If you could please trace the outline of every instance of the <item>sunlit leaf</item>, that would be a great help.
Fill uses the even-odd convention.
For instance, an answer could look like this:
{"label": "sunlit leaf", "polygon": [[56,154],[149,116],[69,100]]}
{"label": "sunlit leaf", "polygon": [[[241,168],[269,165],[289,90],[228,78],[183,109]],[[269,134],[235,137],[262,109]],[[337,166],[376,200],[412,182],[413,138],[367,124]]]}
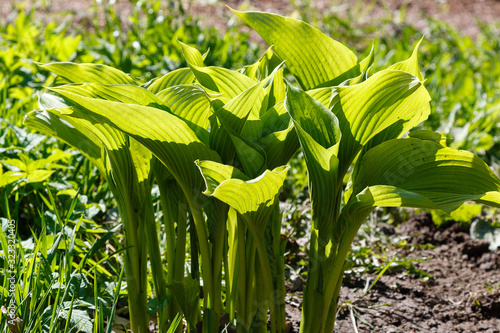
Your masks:
{"label": "sunlit leaf", "polygon": [[286,64],[304,90],[308,90],[323,85],[331,86],[342,82],[342,74],[351,71],[353,77],[359,74],[359,68],[355,54],[345,46],[325,35],[305,22],[273,14],[257,12],[243,12],[232,10],[256,31],[269,45],[273,45],[273,49],[282,60],[286,60]]}
{"label": "sunlit leaf", "polygon": [[135,84],[135,81],[127,74],[115,68],[106,65],[98,64],[78,64],[66,62],[61,62],[57,63],[52,63],[40,65],[41,68],[48,70],[62,77],[72,83],[79,83],[88,82],[106,84]]}

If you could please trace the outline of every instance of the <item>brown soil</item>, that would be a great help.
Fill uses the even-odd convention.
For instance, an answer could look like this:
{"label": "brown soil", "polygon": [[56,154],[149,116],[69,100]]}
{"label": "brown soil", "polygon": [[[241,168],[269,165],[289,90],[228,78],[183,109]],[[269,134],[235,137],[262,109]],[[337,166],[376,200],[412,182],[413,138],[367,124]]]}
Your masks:
{"label": "brown soil", "polygon": [[[357,276],[346,276],[339,303],[344,306],[339,313],[336,328],[337,333],[354,332],[350,307],[355,315],[358,332],[486,332],[491,333],[500,332],[500,248],[493,252],[489,251],[487,243],[471,239],[469,235],[454,224],[443,230],[437,230],[428,213],[413,217],[390,237],[411,237],[406,241],[412,245],[399,254],[404,257],[417,259],[426,258],[430,259],[419,263],[413,263],[416,269],[422,270],[433,277],[425,280],[421,275],[405,273],[384,274],[364,297],[363,292],[368,276],[373,282],[376,276],[365,274]],[[300,317],[300,293],[287,298],[289,319],[293,324],[294,332],[298,332]],[[433,244],[432,248],[423,247],[424,244]]]}

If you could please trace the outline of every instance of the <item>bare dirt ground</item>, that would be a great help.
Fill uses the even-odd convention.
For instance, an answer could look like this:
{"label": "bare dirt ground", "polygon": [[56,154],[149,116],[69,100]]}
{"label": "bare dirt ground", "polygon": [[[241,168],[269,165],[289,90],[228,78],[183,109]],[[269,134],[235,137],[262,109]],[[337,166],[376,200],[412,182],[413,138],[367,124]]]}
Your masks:
{"label": "bare dirt ground", "polygon": [[[412,217],[397,230],[388,230],[389,234],[394,232],[393,237],[402,235],[411,236],[407,242],[416,246],[408,248],[402,255],[412,259],[428,258],[428,260],[415,264],[415,268],[424,271],[433,277],[426,280],[422,276],[404,273],[384,275],[364,297],[362,291],[365,285],[366,276],[346,278],[341,296],[341,304],[350,301],[357,313],[367,323],[357,320],[359,332],[481,332],[496,333],[500,332],[500,250],[488,251],[488,243],[473,239],[455,223],[442,230],[437,230],[428,213]],[[353,324],[350,315],[350,311],[346,308],[340,315],[337,327],[338,332],[353,332]],[[423,244],[432,244],[433,248],[422,248]],[[369,307],[381,305],[369,311]]]}

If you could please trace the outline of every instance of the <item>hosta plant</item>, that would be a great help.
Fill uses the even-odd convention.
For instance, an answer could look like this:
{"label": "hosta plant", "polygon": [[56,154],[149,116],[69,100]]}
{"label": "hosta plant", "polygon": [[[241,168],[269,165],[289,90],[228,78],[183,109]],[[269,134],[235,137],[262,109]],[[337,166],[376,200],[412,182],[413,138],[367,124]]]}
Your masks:
{"label": "hosta plant", "polygon": [[[146,294],[134,297],[139,289],[132,281],[145,281],[145,250],[147,246],[152,266],[155,294],[159,301],[160,326],[164,327],[175,318],[176,311],[183,312],[192,328],[198,320],[199,284],[196,265],[192,265],[190,276],[185,276],[186,235],[188,220],[192,221],[191,236],[191,262],[197,262],[199,248],[203,286],[203,332],[215,332],[219,327],[219,318],[227,311],[232,319],[238,314],[238,328],[242,331],[265,331],[267,327],[267,309],[271,309],[273,331],[282,331],[284,326],[284,248],[280,233],[281,218],[277,198],[288,168],[283,167],[298,148],[299,144],[283,103],[285,92],[282,67],[269,50],[258,63],[245,69],[246,74],[222,68],[204,66],[203,57],[199,51],[181,43],[189,68],[174,71],[143,87],[125,74],[107,66],[87,64],[54,63],[42,66],[58,75],[56,82],[68,83],[52,87],[40,97],[40,109],[27,116],[26,123],[72,144],[89,157],[113,185],[112,189],[120,207],[127,242],[126,263],[132,326],[133,331],[144,331],[146,317]],[[240,194],[246,191],[253,205],[243,208],[231,201],[226,202],[218,196],[228,190],[226,185],[214,189],[208,179],[228,168],[234,171],[221,173],[252,185],[242,187]],[[153,177],[159,186],[166,239],[166,279],[160,267],[157,230],[152,220],[150,194]],[[222,304],[222,289],[225,285],[226,305]],[[267,179],[275,179],[273,187],[269,188]],[[141,257],[134,253],[142,248]]]}
{"label": "hosta plant", "polygon": [[[286,64],[300,86],[288,85],[285,106],[293,121],[307,165],[312,208],[312,227],[309,257],[309,270],[302,309],[301,332],[333,332],[346,255],[360,226],[375,207],[405,206],[440,209],[451,213],[466,201],[471,200],[500,206],[500,181],[485,163],[471,153],[444,147],[441,136],[430,132],[416,131],[403,138],[406,133],[428,117],[430,98],[424,86],[423,78],[418,68],[416,48],[411,58],[370,76],[366,60],[359,62],[350,50],[305,23],[271,14],[251,12],[235,12],[260,34]],[[348,186],[343,186],[345,176],[349,176]]]}
{"label": "hosta plant", "polygon": [[[144,84],[120,71],[103,65],[60,63],[40,65],[58,75],[55,84],[40,96],[40,109],[28,115],[26,123],[76,146],[98,167],[109,183],[118,202],[126,236],[126,274],[133,332],[147,331],[147,257],[151,262],[151,271],[161,331],[174,321],[177,313],[182,312],[191,331],[201,318],[203,332],[218,332],[220,318],[227,314],[238,332],[266,332],[269,311],[271,332],[285,332],[284,243],[281,237],[281,218],[278,196],[287,173],[289,160],[300,147],[308,167],[309,187],[313,212],[308,274],[302,309],[301,332],[333,332],[346,256],[359,227],[374,208],[380,206],[410,206],[452,211],[469,200],[500,206],[500,181],[481,160],[470,153],[445,147],[439,134],[423,131],[408,132],[428,117],[430,99],[418,68],[416,47],[411,58],[372,75],[370,69],[375,53],[360,62],[351,50],[303,22],[271,14],[252,12],[235,12],[272,46],[259,61],[238,71],[204,65],[205,54],[180,42],[187,66]],[[153,181],[159,186],[163,218],[155,222],[151,197]],[[159,231],[166,239],[165,257],[159,247]],[[188,247],[191,271],[184,270]]]}

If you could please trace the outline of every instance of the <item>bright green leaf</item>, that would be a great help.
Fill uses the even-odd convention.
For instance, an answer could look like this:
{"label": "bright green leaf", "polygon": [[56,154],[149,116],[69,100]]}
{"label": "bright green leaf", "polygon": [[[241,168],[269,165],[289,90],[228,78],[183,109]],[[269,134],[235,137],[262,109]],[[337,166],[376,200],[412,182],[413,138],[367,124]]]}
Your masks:
{"label": "bright green leaf", "polygon": [[60,62],[58,63],[52,63],[40,65],[41,68],[48,70],[62,77],[72,83],[82,83],[86,82],[106,84],[135,84],[135,81],[130,76],[115,68],[100,64],[78,64],[66,62]]}
{"label": "bright green leaf", "polygon": [[304,90],[308,90],[323,85],[332,86],[341,82],[344,73],[350,71],[354,74],[344,78],[348,79],[359,74],[359,68],[355,54],[345,46],[325,35],[305,22],[273,14],[257,12],[243,12],[232,10],[256,31],[269,45],[273,45],[273,49],[282,60],[286,60],[286,64]]}

